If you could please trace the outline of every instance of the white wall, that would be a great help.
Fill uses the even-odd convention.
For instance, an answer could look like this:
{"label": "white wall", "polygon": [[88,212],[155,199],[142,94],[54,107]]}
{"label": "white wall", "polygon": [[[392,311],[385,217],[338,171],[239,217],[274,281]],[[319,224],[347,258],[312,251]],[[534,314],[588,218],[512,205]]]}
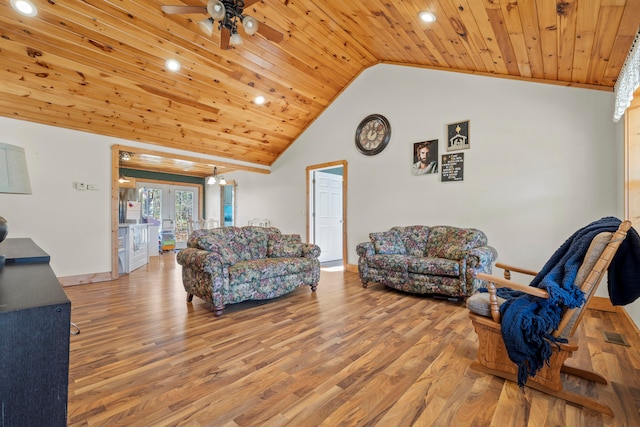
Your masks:
{"label": "white wall", "polygon": [[[348,264],[357,264],[356,244],[368,240],[369,232],[386,230],[395,225],[442,224],[479,228],[487,234],[501,261],[538,270],[571,233],[590,222],[605,216],[623,217],[623,126],[612,122],[613,93],[390,65],[377,65],[364,72],[300,137],[275,163],[269,176],[244,173],[233,174],[239,183],[238,211],[242,221],[257,216],[270,218],[273,225],[287,232],[305,234],[306,218],[305,168],[310,165],[340,160],[348,161]],[[411,176],[412,143],[439,138],[439,155],[445,153],[446,124],[470,119],[470,149],[465,151],[464,182],[441,182],[439,175]],[[361,119],[374,112],[385,115],[393,128],[389,146],[379,155],[370,157],[359,154],[354,145],[355,130]],[[638,300],[628,311],[634,314],[640,304]],[[635,324],[640,324],[640,316],[634,315]],[[606,295],[606,285],[600,288],[600,293]]]}
{"label": "white wall", "polygon": [[[0,194],[0,215],[6,218],[9,223],[9,238],[29,237],[51,256],[51,266],[58,277],[98,273],[110,271],[111,195],[111,145],[123,141],[100,136],[0,117],[0,141],[25,148],[33,195]],[[73,182],[84,182],[98,185],[99,191],[78,191],[73,188]]]}
{"label": "white wall", "polygon": [[[284,232],[305,235],[306,221],[305,167],[343,159],[348,162],[348,263],[356,264],[355,244],[368,240],[368,232],[385,230],[395,225],[424,224],[446,224],[481,228],[503,261],[537,270],[570,233],[591,221],[607,215],[623,217],[623,148],[622,125],[612,123],[613,93],[390,65],[377,65],[363,72],[273,165],[271,175],[236,172],[224,176],[237,181],[238,226],[257,216],[267,218]],[[115,144],[138,146],[142,144],[0,117],[1,141],[25,147],[31,173],[33,196],[0,195],[0,214],[9,220],[10,237],[31,237],[51,255],[54,271],[60,277],[104,272],[110,270],[110,145]],[[470,150],[465,150],[464,182],[442,183],[439,175],[411,176],[412,143],[439,138],[441,155],[445,152],[446,124],[470,119]],[[370,113],[384,114],[393,126],[389,146],[377,156],[367,157],[355,150],[354,135],[359,121]],[[74,180],[98,184],[99,192],[78,192],[71,187]],[[640,326],[640,300],[626,308]],[[219,204],[216,189],[207,189],[207,200]],[[219,209],[207,206],[206,215],[215,217]]]}

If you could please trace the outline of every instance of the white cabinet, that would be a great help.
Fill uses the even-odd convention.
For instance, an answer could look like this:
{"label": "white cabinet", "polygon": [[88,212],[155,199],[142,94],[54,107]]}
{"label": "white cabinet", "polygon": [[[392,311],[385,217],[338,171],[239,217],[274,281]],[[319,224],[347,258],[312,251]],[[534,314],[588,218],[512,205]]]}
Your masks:
{"label": "white cabinet", "polygon": [[148,224],[121,224],[119,227],[119,236],[118,240],[119,244],[118,250],[119,270],[119,274],[127,274],[142,266],[147,264],[149,259],[149,233]]}

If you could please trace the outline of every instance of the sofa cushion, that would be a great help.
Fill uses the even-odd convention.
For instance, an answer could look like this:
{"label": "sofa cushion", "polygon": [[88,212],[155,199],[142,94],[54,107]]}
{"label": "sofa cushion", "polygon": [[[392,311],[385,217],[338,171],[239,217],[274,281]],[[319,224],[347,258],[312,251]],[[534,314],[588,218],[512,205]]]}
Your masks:
{"label": "sofa cushion", "polygon": [[239,284],[255,281],[263,280],[275,277],[291,275],[313,270],[315,260],[310,258],[280,258],[276,259],[268,258],[254,260],[240,261],[229,268],[229,284],[232,286]]}
{"label": "sofa cushion", "polygon": [[242,227],[228,226],[223,228],[223,232],[226,240],[231,249],[237,256],[239,261],[251,260],[252,256],[250,248],[250,241],[245,237]]}
{"label": "sofa cushion", "polygon": [[[486,317],[491,317],[490,298],[489,293],[485,292],[480,292],[474,294],[467,299],[466,304],[467,308],[472,312],[479,315]],[[498,306],[502,305],[506,300],[498,296],[497,298],[498,302]]]}
{"label": "sofa cushion", "polygon": [[427,240],[427,257],[434,258],[461,259],[464,252],[478,246],[482,246],[487,244],[487,240],[486,236],[482,231],[471,228],[461,228],[450,226],[433,226],[430,230]]}
{"label": "sofa cushion", "polygon": [[273,236],[268,240],[267,251],[267,256],[270,258],[295,257],[301,257],[303,253],[303,247],[300,235],[296,234],[292,234],[288,235]]}
{"label": "sofa cushion", "polygon": [[406,250],[406,254],[417,257],[422,257],[426,255],[427,238],[428,236],[430,227],[421,225],[413,225],[415,226],[397,227],[393,227],[391,231],[397,231],[403,242]]}
{"label": "sofa cushion", "polygon": [[394,230],[372,233],[369,235],[374,247],[376,254],[399,254],[403,255],[406,254],[406,249],[402,240],[398,232]]}
{"label": "sofa cushion", "polygon": [[407,272],[407,261],[409,257],[405,255],[395,254],[375,254],[367,259],[367,264],[371,267],[377,269],[393,271]]}
{"label": "sofa cushion", "polygon": [[267,247],[269,235],[266,229],[262,227],[252,226],[241,227],[252,259],[259,259],[267,257]]}
{"label": "sofa cushion", "polygon": [[209,233],[198,236],[195,240],[195,248],[217,253],[220,257],[222,262],[227,265],[236,263],[238,261],[238,257],[228,244],[225,239]]}
{"label": "sofa cushion", "polygon": [[410,273],[414,273],[434,275],[456,277],[460,276],[460,266],[459,261],[442,258],[409,257],[408,257],[407,260],[407,268]]}

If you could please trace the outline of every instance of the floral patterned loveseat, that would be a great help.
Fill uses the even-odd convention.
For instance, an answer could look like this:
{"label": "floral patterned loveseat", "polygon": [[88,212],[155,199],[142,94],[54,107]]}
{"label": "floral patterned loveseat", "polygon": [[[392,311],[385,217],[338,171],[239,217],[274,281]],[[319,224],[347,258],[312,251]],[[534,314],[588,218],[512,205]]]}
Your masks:
{"label": "floral patterned loveseat", "polygon": [[203,230],[196,230],[188,237],[187,248],[177,253],[177,261],[182,267],[182,275],[183,285],[187,293],[187,300],[191,301],[194,295],[213,304],[215,316],[220,316],[226,305],[248,300],[261,300],[279,297],[292,291],[299,286],[308,285],[315,292],[320,276],[320,266],[319,262],[320,248],[314,244],[302,243],[299,234],[284,235],[275,227],[266,227],[244,226],[246,227],[226,227]]}
{"label": "floral patterned loveseat", "polygon": [[370,242],[361,243],[357,245],[356,251],[359,256],[358,265],[359,275],[364,288],[370,282],[380,283],[405,292],[434,295],[457,299],[471,296],[479,287],[484,286],[483,282],[475,278],[476,272],[490,273],[497,254],[495,249],[487,245],[488,241],[486,235],[478,229],[447,226],[434,226],[414,225],[416,226],[394,227],[386,232],[370,233]]}

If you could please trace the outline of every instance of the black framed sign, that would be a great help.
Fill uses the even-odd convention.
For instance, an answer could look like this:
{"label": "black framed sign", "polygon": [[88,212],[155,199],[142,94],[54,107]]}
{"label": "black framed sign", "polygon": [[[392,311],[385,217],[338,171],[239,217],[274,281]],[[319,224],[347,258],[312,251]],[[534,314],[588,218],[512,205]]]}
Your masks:
{"label": "black framed sign", "polygon": [[375,155],[383,151],[388,144],[391,134],[391,128],[387,119],[383,116],[379,114],[373,114],[366,117],[361,121],[356,130],[355,139],[356,148],[363,154],[368,155]]}
{"label": "black framed sign", "polygon": [[454,181],[462,181],[464,176],[464,153],[452,153],[450,154],[442,155],[441,172],[441,182]]}

